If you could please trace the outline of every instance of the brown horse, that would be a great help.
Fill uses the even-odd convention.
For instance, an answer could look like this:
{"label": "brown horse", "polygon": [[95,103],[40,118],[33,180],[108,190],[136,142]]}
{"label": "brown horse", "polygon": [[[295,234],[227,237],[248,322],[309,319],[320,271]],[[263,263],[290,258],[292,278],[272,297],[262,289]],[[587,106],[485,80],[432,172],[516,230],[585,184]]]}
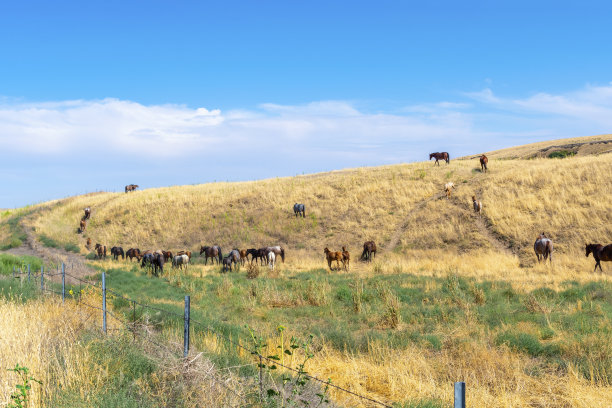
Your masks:
{"label": "brown horse", "polygon": [[340,268],[340,261],[343,261],[343,257],[342,252],[334,252],[330,251],[327,247],[324,250],[328,264],[329,268],[333,271],[332,265],[332,261],[336,261],[338,271]]}
{"label": "brown horse", "polygon": [[91,238],[87,238],[86,245],[85,245],[88,250],[92,249],[91,248],[92,241]]}
{"label": "brown horse", "polygon": [[248,254],[247,250],[242,249],[244,250],[239,250],[240,258],[240,262],[243,267],[245,263],[247,260],[248,262]]}
{"label": "brown horse", "polygon": [[91,211],[90,207],[86,207],[84,210],[84,215],[82,219],[84,220],[88,220],[89,219],[91,215]]}
{"label": "brown horse", "polygon": [[348,271],[350,266],[350,254],[343,245],[342,250],[342,259],[343,265],[346,271]]}
{"label": "brown horse", "polygon": [[548,257],[550,259],[550,263],[552,263],[552,259],[553,245],[552,240],[547,237],[544,233],[541,233],[534,243],[534,249],[539,263],[542,256],[544,263]]}
{"label": "brown horse", "polygon": [[431,153],[429,156],[429,160],[430,160],[435,157],[435,161],[434,165],[438,164],[439,167],[439,160],[443,160],[448,164],[449,164],[450,158],[448,152],[434,152],[436,153]]}
{"label": "brown horse", "polygon": [[134,184],[130,184],[125,186],[125,193],[127,193],[131,191],[135,191],[139,186]]}
{"label": "brown horse", "polygon": [[586,258],[592,251],[593,256],[596,261],[594,272],[596,270],[598,265],[601,272],[603,272],[600,261],[612,261],[612,244],[605,246],[598,244],[586,244]]}
{"label": "brown horse", "polygon": [[86,220],[82,219],[80,222],[79,232],[81,233],[85,231],[86,230],[87,222]]}
{"label": "brown horse", "polygon": [[171,251],[162,251],[162,253],[164,257],[164,261],[167,262],[173,259],[173,255]]}
{"label": "brown horse", "polygon": [[130,261],[132,261],[134,257],[135,258],[139,261],[141,257],[141,253],[139,249],[137,248],[130,248],[126,253],[126,257],[130,259]]}
{"label": "brown horse", "polygon": [[180,256],[181,255],[187,255],[191,260],[192,252],[188,250],[181,250],[183,251],[178,251],[176,255]]}
{"label": "brown horse", "polygon": [[368,241],[363,244],[363,251],[361,256],[361,260],[371,262],[376,253],[377,250],[376,245],[374,241]]}
{"label": "brown horse", "polygon": [[484,154],[480,157],[481,171],[486,173],[488,168],[487,169],[488,159]]}
{"label": "brown horse", "polygon": [[107,248],[105,245],[102,245],[96,242],[95,249],[97,252],[97,258],[99,259],[106,258]]}
{"label": "brown horse", "polygon": [[450,182],[445,184],[445,192],[448,200],[449,199],[451,198],[451,196],[452,189],[454,189],[455,185],[453,182]]}
{"label": "brown horse", "polygon": [[215,259],[218,261],[218,264],[221,264],[222,260],[222,254],[221,249],[219,246],[215,245],[213,246],[201,246],[200,253],[200,255],[204,254],[205,258],[205,266],[207,263],[208,258],[212,258],[212,261],[214,265]]}

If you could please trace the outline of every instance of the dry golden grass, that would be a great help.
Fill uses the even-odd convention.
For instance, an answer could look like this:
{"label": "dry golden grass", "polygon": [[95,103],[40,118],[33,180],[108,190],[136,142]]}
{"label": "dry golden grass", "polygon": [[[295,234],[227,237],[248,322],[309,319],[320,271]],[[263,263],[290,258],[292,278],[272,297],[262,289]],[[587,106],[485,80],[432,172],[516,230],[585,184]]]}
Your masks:
{"label": "dry golden grass", "polygon": [[[225,251],[234,247],[247,248],[275,244],[285,245],[288,254],[286,263],[279,263],[274,276],[289,277],[299,272],[326,267],[322,248],[337,250],[345,244],[352,253],[352,272],[358,277],[401,273],[437,277],[453,274],[484,280],[508,281],[515,289],[527,291],[542,287],[560,289],[563,281],[574,280],[580,282],[609,280],[610,266],[604,263],[604,274],[593,272],[594,259],[584,257],[584,244],[592,242],[610,243],[612,235],[612,154],[605,153],[605,144],[580,146],[577,156],[563,159],[507,159],[531,157],[551,146],[610,140],[608,135],[535,144],[489,153],[489,173],[481,173],[477,159],[456,160],[438,167],[429,162],[347,170],[316,175],[238,183],[223,183],[144,190],[129,194],[108,193],[70,198],[46,207],[33,222],[37,234],[43,233],[59,242],[78,242],[83,246],[85,236],[109,246],[198,250],[200,244],[220,244]],[[435,351],[413,347],[395,350],[380,344],[372,344],[368,353],[347,354],[324,345],[310,368],[313,373],[355,391],[388,401],[428,397],[450,402],[452,382],[463,378],[470,383],[469,406],[496,407],[607,407],[612,399],[612,387],[590,384],[570,367],[566,374],[546,373],[536,376],[527,374],[538,360],[491,345],[493,340]],[[542,231],[554,240],[553,265],[536,264],[532,248],[535,237]],[[363,241],[375,239],[380,251],[372,264],[357,263]],[[195,277],[219,274],[219,266],[192,265],[186,273]],[[289,295],[268,290],[265,301],[271,307],[293,301]],[[92,206],[92,218],[83,237],[75,233],[85,206]],[[307,218],[295,219],[292,210],[293,202],[305,202]],[[470,196],[475,195],[483,202],[482,218],[472,213]],[[443,197],[443,184],[452,180],[457,186],[450,201]],[[182,286],[182,273],[168,268],[170,282]],[[215,346],[213,337],[197,340],[209,347]],[[117,265],[111,260],[97,262],[105,268]],[[338,401],[359,405],[334,392]],[[262,266],[259,277],[272,274]]]}

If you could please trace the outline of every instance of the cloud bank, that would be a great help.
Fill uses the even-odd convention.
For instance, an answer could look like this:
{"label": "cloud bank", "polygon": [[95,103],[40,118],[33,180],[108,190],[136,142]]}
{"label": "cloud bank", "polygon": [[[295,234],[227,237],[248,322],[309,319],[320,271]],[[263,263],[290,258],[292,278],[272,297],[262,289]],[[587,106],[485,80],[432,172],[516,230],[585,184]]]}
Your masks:
{"label": "cloud bank", "polygon": [[[349,101],[320,101],[299,105],[262,104],[251,109],[223,111],[209,107],[194,108],[177,105],[145,105],[130,101],[114,99],[43,102],[25,102],[6,98],[0,99],[0,150],[9,158],[9,164],[0,165],[8,176],[8,183],[37,185],[81,172],[84,164],[92,168],[83,178],[92,178],[103,172],[115,176],[129,175],[135,183],[149,175],[158,177],[149,186],[230,179],[248,179],[287,175],[355,166],[383,164],[427,159],[427,152],[442,150],[448,151],[455,157],[513,145],[555,138],[607,133],[612,130],[612,86],[589,86],[563,94],[538,93],[518,99],[495,94],[491,89],[457,95],[456,100],[399,107],[385,111],[361,109]],[[46,162],[45,170],[31,170],[26,163]],[[178,177],[185,174],[193,175],[189,180]],[[69,176],[64,190],[69,193]],[[103,182],[98,188],[108,188]]]}

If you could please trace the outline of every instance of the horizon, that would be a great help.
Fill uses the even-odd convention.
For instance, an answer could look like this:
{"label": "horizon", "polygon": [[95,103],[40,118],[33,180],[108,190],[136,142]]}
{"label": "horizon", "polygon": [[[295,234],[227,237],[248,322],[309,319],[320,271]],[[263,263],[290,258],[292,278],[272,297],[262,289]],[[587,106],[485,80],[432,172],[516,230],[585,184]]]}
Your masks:
{"label": "horizon", "polygon": [[0,27],[5,63],[0,65],[0,147],[5,155],[0,168],[4,175],[0,208],[13,208],[94,191],[120,191],[131,182],[146,188],[225,181],[245,181],[425,160],[430,151],[448,151],[452,158],[547,140],[612,133],[611,30],[606,19],[612,6],[603,2],[576,4],[511,2],[492,5],[485,2],[413,4],[352,2],[295,4],[273,1],[263,3],[235,2],[220,4],[185,1],[171,6],[163,2],[56,2],[27,1],[2,5]]}

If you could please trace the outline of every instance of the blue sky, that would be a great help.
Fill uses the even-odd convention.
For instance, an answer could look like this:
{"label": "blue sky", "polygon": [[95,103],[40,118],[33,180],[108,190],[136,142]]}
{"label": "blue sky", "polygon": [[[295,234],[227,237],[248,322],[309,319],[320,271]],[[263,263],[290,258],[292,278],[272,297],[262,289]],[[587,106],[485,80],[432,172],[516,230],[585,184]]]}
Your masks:
{"label": "blue sky", "polygon": [[97,190],[120,190],[124,184],[137,183],[144,187],[283,176],[355,166],[385,164],[426,159],[429,151],[446,150],[455,156],[546,139],[608,133],[612,124],[612,30],[609,23],[612,7],[604,2],[413,2],[245,1],[241,2],[139,1],[19,2],[0,3],[0,144],[4,187],[0,193],[0,209]]}

